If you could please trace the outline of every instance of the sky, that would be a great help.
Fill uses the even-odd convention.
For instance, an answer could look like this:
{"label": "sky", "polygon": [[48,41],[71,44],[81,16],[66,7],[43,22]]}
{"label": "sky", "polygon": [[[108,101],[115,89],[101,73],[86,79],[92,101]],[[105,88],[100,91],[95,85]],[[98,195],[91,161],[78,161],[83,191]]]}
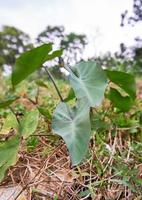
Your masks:
{"label": "sky", "polygon": [[134,27],[128,25],[124,27],[120,27],[121,17],[121,13],[127,9],[132,13],[132,0],[0,0],[0,26],[5,25],[11,25],[16,27],[22,30],[30,35],[33,40],[39,33],[44,30],[47,25],[64,25],[67,33],[71,32],[75,32],[79,34],[86,34],[88,37],[89,44],[85,51],[85,55],[90,56],[102,54],[108,51],[114,52],[119,49],[119,45],[122,41],[128,46],[133,45],[135,37],[141,34],[142,24]]}

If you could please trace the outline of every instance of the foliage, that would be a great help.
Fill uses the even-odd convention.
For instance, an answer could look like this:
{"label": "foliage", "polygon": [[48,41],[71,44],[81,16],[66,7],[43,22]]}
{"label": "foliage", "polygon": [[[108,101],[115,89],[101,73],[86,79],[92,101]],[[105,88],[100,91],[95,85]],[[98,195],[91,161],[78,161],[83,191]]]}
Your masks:
{"label": "foliage", "polygon": [[18,123],[15,115],[11,112],[6,116],[6,117],[1,130],[0,133],[0,135],[7,135],[11,130],[12,129],[17,130],[18,128]]}
{"label": "foliage", "polygon": [[75,63],[81,60],[81,59],[80,55],[81,56],[84,49],[87,43],[87,39],[85,35],[82,34],[82,35],[77,34],[73,33],[69,33],[68,35],[67,33],[61,41],[60,43],[61,49],[62,47],[65,51],[64,56],[69,59],[70,63],[71,62],[75,61]]}
{"label": "foliage", "polygon": [[17,159],[18,152],[20,143],[20,139],[18,135],[14,136],[10,139],[4,142],[1,142],[0,145],[0,159],[1,157],[0,162],[0,181],[2,181],[4,177],[5,173],[8,168],[16,163]]}
{"label": "foliage", "polygon": [[133,103],[132,99],[128,96],[122,96],[120,92],[117,92],[119,91],[113,88],[110,88],[110,90],[108,96],[109,100],[111,100],[111,101],[115,107],[119,108],[121,111],[129,111]]}
{"label": "foliage", "polygon": [[107,84],[107,79],[106,75],[100,66],[93,62],[82,62],[75,66],[76,74],[71,70],[69,68],[70,74],[69,78],[70,82],[70,83],[75,93],[77,98],[80,99],[84,97],[86,97],[88,100],[89,106],[92,107],[98,106],[101,104]]}
{"label": "foliage", "polygon": [[142,0],[133,0],[133,11],[131,15],[132,16],[127,17],[128,13],[128,10],[125,10],[125,12],[121,14],[121,26],[124,26],[124,23],[126,19],[127,18],[129,24],[134,24],[138,22],[142,21]]}
{"label": "foliage", "polygon": [[[141,60],[142,54],[142,40],[139,36],[135,37],[135,45],[134,43],[133,47],[125,47],[123,50],[125,51],[120,53],[122,54],[123,53],[127,54],[126,53],[130,54],[131,58],[131,61],[133,57],[132,68],[132,72],[138,75],[142,73],[142,58]],[[121,15],[121,25],[122,27],[126,25],[127,21],[130,25],[134,26],[138,23],[142,21],[142,0],[132,0],[133,4],[132,9],[132,13],[128,12],[128,10],[125,10]],[[124,44],[123,46],[125,46]]]}
{"label": "foliage", "polygon": [[80,163],[86,154],[88,149],[88,145],[90,137],[91,131],[91,126],[89,118],[89,108],[87,99],[82,99],[78,101],[76,106],[72,108],[65,103],[61,102],[57,107],[54,112],[53,117],[52,127],[53,131],[54,132],[62,137],[65,141],[69,150],[73,166],[74,165],[76,165]]}
{"label": "foliage", "polygon": [[[120,48],[118,52],[116,52],[113,54],[109,52],[101,56],[90,58],[90,60],[94,60],[101,64],[101,66],[103,66],[108,69],[112,69],[122,71],[127,72],[140,76],[142,75],[142,41],[141,36],[138,36],[134,38],[134,45],[132,46],[128,46],[122,42],[121,44],[120,42]],[[140,21],[141,24],[142,18],[142,1],[140,0],[131,0],[132,4],[132,13],[131,13],[127,10],[124,11],[121,15],[121,27],[123,28],[127,23],[133,26],[137,25]]]}
{"label": "foliage", "polygon": [[[49,43],[33,49],[23,54],[17,59],[16,64],[13,70],[12,77],[12,83],[14,87],[23,80],[36,70],[43,66],[46,70],[47,74],[52,82],[61,100],[53,113],[52,127],[52,131],[57,134],[61,136],[65,141],[69,151],[71,157],[72,165],[78,165],[84,158],[88,150],[89,142],[91,135],[91,124],[92,120],[90,111],[94,108],[95,109],[101,107],[104,96],[109,97],[115,107],[120,109],[121,112],[125,112],[129,110],[133,105],[135,101],[136,94],[134,77],[127,73],[116,71],[103,70],[100,65],[92,61],[82,62],[72,68],[68,66],[65,66],[69,73],[69,80],[73,90],[69,92],[68,97],[64,99],[60,93],[59,89],[54,80],[52,76],[49,72],[47,66],[43,64],[48,60],[52,59],[61,55],[62,51],[57,51],[50,54],[49,53],[52,49],[52,45],[53,44]],[[36,130],[38,123],[39,112],[45,116],[51,118],[51,115],[45,107],[37,105],[39,111],[35,110],[25,113],[20,121],[17,117],[18,123],[18,131],[17,135],[21,138],[27,139]],[[128,97],[131,101],[131,104],[128,104],[127,109],[118,102],[118,92],[121,92],[121,96],[126,105],[128,102]],[[75,105],[71,106],[73,104],[68,104],[65,102],[70,100],[74,99]],[[104,123],[103,128],[107,127]],[[40,83],[40,86],[46,85]],[[111,83],[113,82],[113,87],[112,87]],[[34,107],[36,104],[34,101]],[[113,89],[114,86],[115,90]]]}
{"label": "foliage", "polygon": [[[66,34],[64,26],[47,26],[45,30],[38,34],[37,39],[36,37],[36,41],[37,42],[31,43],[31,40],[28,34],[25,33],[17,28],[10,26],[3,26],[0,32],[0,65],[3,72],[6,68],[7,69],[11,70],[11,66],[12,68],[18,56],[22,53],[33,48],[35,44],[51,43],[55,42],[54,43],[55,48],[64,49],[64,53],[63,55],[65,62],[69,61],[73,63],[78,62],[81,58],[83,52],[87,43],[87,39],[86,35],[73,33]],[[56,51],[49,55],[47,60],[53,61],[51,62],[50,61],[50,66],[55,67],[50,69],[53,73],[55,77],[59,79],[63,77],[61,71],[61,69],[57,67],[59,66],[57,59],[53,60],[52,59],[58,55],[58,57],[60,56],[60,52]],[[38,72],[40,73],[40,68]]]}
{"label": "foliage", "polygon": [[45,30],[40,33],[37,38],[37,42],[40,43],[49,43],[53,42],[52,43],[56,41],[54,40],[60,39],[64,37],[64,30],[65,30],[63,26],[47,26]]}
{"label": "foliage", "polygon": [[114,83],[120,87],[133,99],[137,98],[136,97],[136,85],[135,80],[133,75],[127,73],[115,71],[112,71],[106,70],[107,75],[109,79],[110,80]]}
{"label": "foliage", "polygon": [[19,98],[16,96],[12,96],[14,97],[11,97],[5,100],[1,101],[0,102],[0,108],[5,108],[9,106],[11,105],[9,104],[11,104],[17,99]]}
{"label": "foliage", "polygon": [[54,44],[56,44],[58,48],[63,49],[64,49],[64,51],[63,56],[66,61],[75,62],[80,61],[83,51],[87,43],[87,39],[86,35],[82,34],[77,34],[72,32],[68,34],[65,33],[65,28],[62,26],[47,26],[45,30],[40,33],[37,38],[37,42],[40,43],[45,43],[54,42]]}
{"label": "foliage", "polygon": [[[25,52],[27,53],[22,54],[22,56],[16,60],[16,63],[13,70],[12,75],[12,83],[14,87],[16,85],[23,80],[29,75],[33,73],[35,71],[39,69],[42,65],[44,63],[48,60],[52,59],[58,56],[63,52],[61,50],[60,53],[56,51],[51,54],[48,53],[52,51],[52,45],[50,42],[49,44],[45,44],[30,51]],[[26,71],[25,69],[26,67]]]}
{"label": "foliage", "polygon": [[[105,54],[104,55],[95,57],[89,58],[89,60],[94,61],[95,61],[102,66],[107,69],[112,70],[116,70],[126,72],[133,74],[137,76],[141,76],[142,72],[142,58],[141,60],[142,55],[141,40],[140,42],[136,41],[138,42],[132,47],[129,47],[125,46],[122,42],[120,45],[120,51],[115,53],[116,54],[110,54],[112,53],[108,52]],[[121,48],[123,45],[124,49],[122,50]]]}
{"label": "foliage", "polygon": [[39,118],[39,113],[37,109],[33,109],[35,110],[31,110],[30,112],[26,112],[23,118],[20,122],[19,127],[19,132],[21,136],[25,139],[27,138],[34,133],[37,127]]}
{"label": "foliage", "polygon": [[0,66],[6,65],[13,66],[15,62],[17,56],[23,52],[27,51],[27,50],[32,48],[33,45],[32,45],[30,41],[30,37],[27,34],[20,30],[14,27],[10,26],[3,26],[1,31],[0,32]]}

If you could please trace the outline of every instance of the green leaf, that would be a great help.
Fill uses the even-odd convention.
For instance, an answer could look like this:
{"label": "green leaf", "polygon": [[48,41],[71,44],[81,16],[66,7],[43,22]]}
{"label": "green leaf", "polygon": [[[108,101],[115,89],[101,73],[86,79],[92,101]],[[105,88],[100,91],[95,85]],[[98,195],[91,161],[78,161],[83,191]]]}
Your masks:
{"label": "green leaf", "polygon": [[[80,191],[78,195],[79,195],[80,198],[83,198],[84,196],[84,198],[88,195],[90,194],[90,190],[88,189],[83,190],[85,191]],[[81,173],[81,175],[82,175],[82,174]]]}
{"label": "green leaf", "polygon": [[62,102],[58,105],[54,112],[53,117],[52,126],[53,132],[61,136],[64,140],[67,146],[68,147],[72,162],[73,165],[76,165],[80,163],[86,154],[88,149],[88,145],[90,137],[91,131],[90,119],[89,114],[90,108],[89,108],[87,99],[83,99],[79,100],[76,106],[72,108],[67,105],[66,103]]}
{"label": "green leaf", "polygon": [[11,139],[10,139],[4,142],[1,142],[0,145],[0,182],[2,181],[5,175],[6,170],[11,166],[15,165],[17,161],[18,152],[20,144],[20,139],[18,135],[13,136]]}
{"label": "green leaf", "polygon": [[73,88],[77,98],[79,99],[85,97],[88,99],[89,105],[90,107],[99,106],[101,103],[104,97],[104,93],[107,85],[107,80],[105,72],[103,71],[101,67],[96,64],[95,62],[89,61],[87,62],[82,62],[78,64],[77,64],[75,68],[77,72],[76,73],[78,74],[72,73],[74,72],[70,70],[70,77],[69,77],[71,85]]}
{"label": "green leaf", "polygon": [[49,119],[52,119],[52,117],[49,110],[46,108],[42,106],[39,106],[38,109],[41,114]]}
{"label": "green leaf", "polygon": [[106,70],[107,77],[114,83],[118,85],[120,87],[128,94],[129,94],[132,99],[135,99],[136,97],[136,85],[134,76],[130,74],[124,72],[116,71],[112,71]]}
{"label": "green leaf", "polygon": [[39,116],[39,112],[36,108],[35,110],[31,110],[30,112],[26,112],[23,118],[20,123],[20,127],[19,129],[20,133],[23,137],[25,139],[27,138],[34,133],[37,127],[38,123]]}
{"label": "green leaf", "polygon": [[43,83],[45,82],[43,81],[39,79],[40,80],[36,80],[35,82],[38,86],[43,87],[47,89],[48,89],[48,88],[47,84]]}
{"label": "green leaf", "polygon": [[116,107],[120,109],[120,110],[125,112],[129,110],[132,106],[133,104],[133,100],[128,96],[122,96],[116,89],[112,88],[111,87],[108,95],[108,99],[111,100],[115,108]]}
{"label": "green leaf", "polygon": [[18,129],[18,123],[15,115],[11,112],[10,112],[7,116],[5,120],[1,130],[0,133],[0,134],[4,135],[9,133],[10,129],[13,128]]}
{"label": "green leaf", "polygon": [[12,83],[14,87],[16,85],[26,78],[35,71],[40,68],[45,61],[48,54],[52,49],[52,44],[50,43],[48,44],[44,44],[38,47],[24,53],[16,60],[16,63],[13,70],[12,75]]}
{"label": "green leaf", "polygon": [[63,100],[66,102],[67,102],[74,99],[75,98],[75,94],[73,89],[71,88],[69,91],[68,96]]}
{"label": "green leaf", "polygon": [[20,97],[15,96],[17,97],[13,97],[6,99],[8,100],[0,101],[0,108],[5,108],[10,106],[13,102],[19,98]]}
{"label": "green leaf", "polygon": [[59,50],[57,50],[53,52],[53,53],[46,56],[45,61],[51,60],[57,57],[60,57],[62,55],[63,51],[63,49]]}

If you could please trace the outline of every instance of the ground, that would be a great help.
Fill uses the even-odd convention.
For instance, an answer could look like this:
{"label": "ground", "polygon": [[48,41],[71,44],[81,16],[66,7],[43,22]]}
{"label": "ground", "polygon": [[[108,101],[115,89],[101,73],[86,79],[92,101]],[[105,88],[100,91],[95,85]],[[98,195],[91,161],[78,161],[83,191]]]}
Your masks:
{"label": "ground", "polygon": [[[93,120],[92,135],[89,146],[89,151],[86,158],[79,166],[73,167],[72,166],[65,143],[62,139],[51,132],[51,121],[50,117],[45,117],[41,116],[37,130],[28,140],[22,142],[19,154],[19,159],[15,165],[9,169],[7,174],[0,186],[0,200],[9,200],[7,199],[3,199],[3,194],[6,190],[5,188],[13,186],[19,186],[18,192],[9,197],[10,200],[16,200],[17,196],[21,200],[64,200],[62,199],[69,200],[87,200],[91,199],[98,200],[117,200],[121,199],[138,200],[142,199],[142,148],[141,137],[142,131],[141,127],[138,123],[138,118],[142,108],[142,85],[141,81],[138,81],[137,101],[133,108],[129,113],[121,114],[112,112],[112,109],[107,109],[111,105],[105,100],[102,107],[97,109],[93,110],[94,116]],[[52,88],[47,94],[47,90],[41,88],[38,101],[48,107],[52,115],[53,108],[58,101],[58,98]],[[17,89],[21,96],[21,97],[16,103],[16,105],[21,104],[28,110],[35,106],[28,98],[38,91],[31,91],[32,86],[28,86],[23,84],[22,89]],[[64,96],[69,87],[61,82],[59,85]],[[117,124],[116,128],[110,125],[113,119]],[[106,109],[108,112],[102,118],[102,113],[106,113]],[[101,129],[99,128],[101,122],[102,124]],[[54,96],[54,104],[52,101]],[[48,98],[48,102],[44,103]]]}

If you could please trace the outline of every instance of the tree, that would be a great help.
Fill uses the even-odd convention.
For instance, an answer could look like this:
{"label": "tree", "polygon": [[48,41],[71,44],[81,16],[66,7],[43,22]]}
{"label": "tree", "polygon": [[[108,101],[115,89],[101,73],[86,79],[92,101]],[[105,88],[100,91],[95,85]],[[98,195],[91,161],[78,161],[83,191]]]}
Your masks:
{"label": "tree", "polygon": [[131,14],[132,15],[127,17],[128,13],[128,10],[125,10],[125,12],[121,14],[121,26],[124,26],[126,19],[126,17],[129,24],[133,24],[133,25],[137,22],[138,22],[142,21],[142,0],[133,0],[133,13]]}
{"label": "tree", "polygon": [[48,43],[50,42],[55,44],[55,42],[56,40],[56,43],[60,43],[60,41],[64,36],[64,27],[62,26],[47,26],[45,30],[40,33],[37,37],[37,39],[36,39],[38,43]]}
{"label": "tree", "polygon": [[[127,22],[129,22],[127,23],[134,26],[137,23],[142,21],[142,0],[133,0],[133,11],[131,15],[130,16],[128,10],[125,10],[125,12],[121,14],[121,26],[124,26],[126,21]],[[140,37],[136,37],[135,40],[135,45],[131,48],[125,48],[125,51],[129,51],[131,52],[131,56],[133,59],[133,72],[138,73],[138,74],[142,73],[142,39]]]}
{"label": "tree", "polygon": [[30,37],[27,34],[20,30],[14,27],[10,26],[3,26],[1,31],[0,32],[0,66],[2,66],[3,68],[4,64],[5,64],[9,66],[15,65],[14,64],[17,56],[23,52],[28,50],[32,48],[32,45],[30,41]]}
{"label": "tree", "polygon": [[37,42],[40,43],[47,43],[51,42],[54,43],[57,48],[63,48],[64,50],[64,54],[63,56],[66,61],[69,60],[70,62],[74,61],[76,62],[80,60],[84,49],[87,43],[87,39],[86,35],[79,34],[73,33],[65,34],[65,28],[62,26],[47,26],[45,30],[40,33],[37,38]]}
{"label": "tree", "polygon": [[70,60],[71,62],[73,61],[77,62],[81,60],[81,56],[85,47],[87,43],[87,39],[86,35],[81,34],[69,33],[70,34],[66,34],[63,39],[62,39],[60,44],[61,46],[61,48],[65,49],[65,51],[64,56]]}

